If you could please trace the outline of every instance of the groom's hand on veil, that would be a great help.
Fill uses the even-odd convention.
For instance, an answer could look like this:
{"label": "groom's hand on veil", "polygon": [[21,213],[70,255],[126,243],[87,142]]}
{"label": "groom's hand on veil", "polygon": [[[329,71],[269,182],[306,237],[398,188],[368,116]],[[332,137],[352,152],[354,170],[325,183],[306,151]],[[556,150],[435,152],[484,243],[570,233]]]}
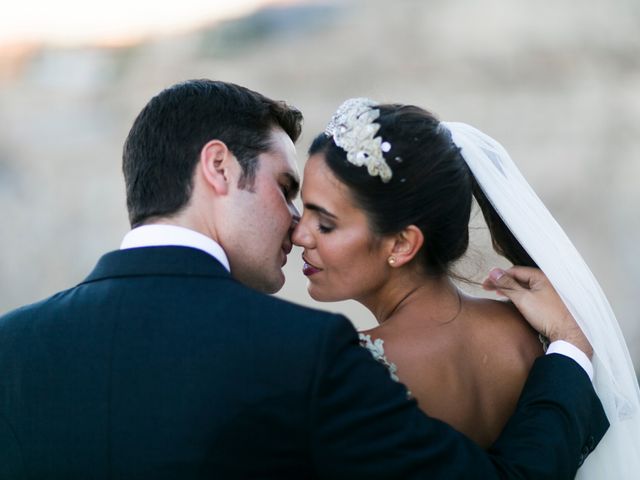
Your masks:
{"label": "groom's hand on veil", "polygon": [[564,340],[578,347],[591,359],[593,352],[591,345],[573,317],[543,272],[536,268],[515,266],[507,270],[497,269],[491,270],[488,277],[483,283],[483,288],[508,298],[512,302],[534,329],[544,335],[552,342],[558,340]]}

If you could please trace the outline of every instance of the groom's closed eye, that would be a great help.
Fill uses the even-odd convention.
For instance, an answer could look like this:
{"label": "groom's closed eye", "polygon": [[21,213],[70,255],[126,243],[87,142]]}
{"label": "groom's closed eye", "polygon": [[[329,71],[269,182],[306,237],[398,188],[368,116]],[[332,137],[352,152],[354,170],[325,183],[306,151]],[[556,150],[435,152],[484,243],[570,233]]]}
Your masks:
{"label": "groom's closed eye", "polygon": [[284,195],[286,199],[290,201],[296,198],[299,192],[300,185],[298,180],[290,173],[283,173],[281,176],[281,187]]}

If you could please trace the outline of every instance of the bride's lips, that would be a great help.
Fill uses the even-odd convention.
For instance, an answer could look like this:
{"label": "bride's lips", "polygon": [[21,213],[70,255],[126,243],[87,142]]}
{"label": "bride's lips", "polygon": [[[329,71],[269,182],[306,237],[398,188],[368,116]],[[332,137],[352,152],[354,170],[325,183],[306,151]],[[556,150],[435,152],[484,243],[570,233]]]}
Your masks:
{"label": "bride's lips", "polygon": [[308,262],[303,256],[304,265],[303,266],[303,274],[306,276],[310,276],[315,274],[321,271],[322,270],[318,268]]}

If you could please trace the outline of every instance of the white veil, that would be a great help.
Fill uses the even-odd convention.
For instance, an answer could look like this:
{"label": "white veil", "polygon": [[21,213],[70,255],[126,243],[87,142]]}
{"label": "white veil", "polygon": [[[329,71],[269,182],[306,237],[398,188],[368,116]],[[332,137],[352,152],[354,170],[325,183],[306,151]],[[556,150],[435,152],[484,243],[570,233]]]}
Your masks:
{"label": "white veil", "polygon": [[578,471],[576,479],[585,480],[610,478],[618,480],[637,479],[640,471],[640,392],[629,353],[614,314],[597,281],[584,261],[564,232],[526,181],[504,148],[489,136],[464,123],[442,122],[450,131],[455,144],[459,147],[465,160],[486,196],[506,225],[530,256],[547,276],[593,346],[594,385],[611,425],[602,441]]}

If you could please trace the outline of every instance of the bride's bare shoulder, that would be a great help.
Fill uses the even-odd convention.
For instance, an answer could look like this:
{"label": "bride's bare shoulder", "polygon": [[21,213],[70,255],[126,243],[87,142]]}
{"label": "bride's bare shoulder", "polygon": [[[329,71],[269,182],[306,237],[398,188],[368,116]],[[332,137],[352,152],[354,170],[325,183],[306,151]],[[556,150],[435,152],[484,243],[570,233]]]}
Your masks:
{"label": "bride's bare shoulder", "polygon": [[530,342],[538,336],[535,332],[516,308],[511,302],[484,298],[467,297],[466,301],[468,306],[468,322],[471,327],[485,333],[486,336],[494,337],[498,342],[503,338],[508,338],[512,340],[521,338]]}

